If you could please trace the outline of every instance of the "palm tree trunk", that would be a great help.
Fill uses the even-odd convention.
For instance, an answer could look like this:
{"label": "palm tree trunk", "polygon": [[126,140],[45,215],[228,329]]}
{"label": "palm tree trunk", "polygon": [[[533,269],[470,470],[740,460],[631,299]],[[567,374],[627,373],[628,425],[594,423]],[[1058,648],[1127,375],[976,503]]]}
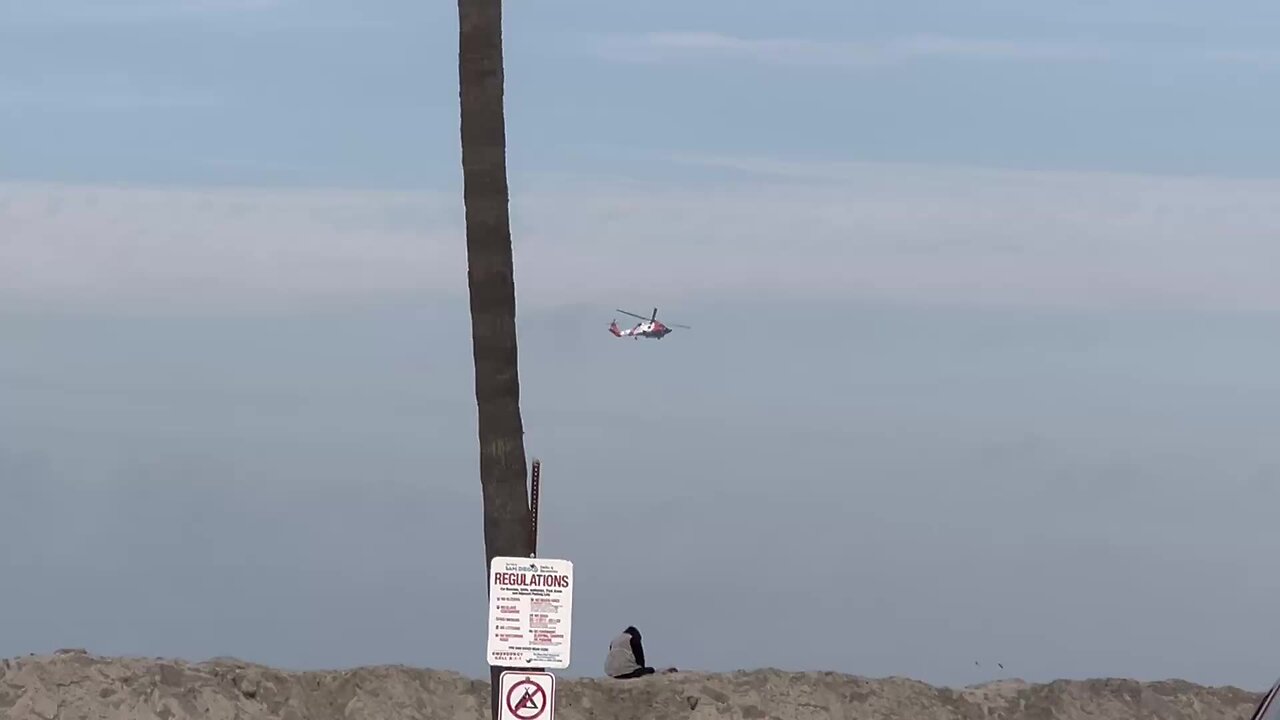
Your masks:
{"label": "palm tree trunk", "polygon": [[[526,557],[531,553],[529,528],[531,522],[526,486],[527,469],[520,409],[513,264],[510,228],[503,93],[502,0],[458,0],[460,30],[459,61],[461,136],[468,271],[483,508],[486,567],[494,556]],[[491,668],[491,710],[494,720],[498,717],[498,680],[503,668]]]}

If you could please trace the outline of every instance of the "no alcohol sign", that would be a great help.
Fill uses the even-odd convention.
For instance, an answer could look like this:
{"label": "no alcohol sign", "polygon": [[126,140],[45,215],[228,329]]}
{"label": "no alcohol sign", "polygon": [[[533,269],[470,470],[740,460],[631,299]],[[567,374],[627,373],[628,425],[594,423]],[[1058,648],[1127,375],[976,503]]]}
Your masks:
{"label": "no alcohol sign", "polygon": [[500,691],[501,695],[500,712],[500,720],[554,720],[555,677],[551,673],[507,671],[500,675]]}

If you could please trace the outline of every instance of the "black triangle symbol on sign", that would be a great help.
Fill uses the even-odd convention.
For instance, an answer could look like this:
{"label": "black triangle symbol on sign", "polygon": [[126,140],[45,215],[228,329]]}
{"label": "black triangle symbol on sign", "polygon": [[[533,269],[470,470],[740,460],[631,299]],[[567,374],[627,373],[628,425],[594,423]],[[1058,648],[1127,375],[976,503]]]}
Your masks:
{"label": "black triangle symbol on sign", "polygon": [[522,699],[518,705],[518,709],[524,709],[526,708],[535,710],[538,709],[536,703],[530,691],[526,691]]}

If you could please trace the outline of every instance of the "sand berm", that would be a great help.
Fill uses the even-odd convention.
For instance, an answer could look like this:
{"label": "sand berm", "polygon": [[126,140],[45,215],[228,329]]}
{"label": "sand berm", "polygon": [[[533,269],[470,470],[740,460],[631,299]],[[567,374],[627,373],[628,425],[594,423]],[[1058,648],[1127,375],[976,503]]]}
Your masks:
{"label": "sand berm", "polygon": [[[872,679],[829,673],[757,670],[723,674],[684,673],[625,681],[602,679],[567,679],[559,681],[556,720],[722,719],[785,720],[832,718],[874,720],[1245,720],[1259,697],[1258,691],[1205,687],[1179,681],[1143,683],[1119,678],[1030,684],[1009,680],[961,689],[940,688],[901,678]],[[286,672],[229,658],[193,663],[176,660],[98,657],[81,650],[61,650],[49,655],[0,660],[0,718],[7,720],[340,720],[486,720],[489,683],[450,672],[395,666],[366,667],[337,671]]]}

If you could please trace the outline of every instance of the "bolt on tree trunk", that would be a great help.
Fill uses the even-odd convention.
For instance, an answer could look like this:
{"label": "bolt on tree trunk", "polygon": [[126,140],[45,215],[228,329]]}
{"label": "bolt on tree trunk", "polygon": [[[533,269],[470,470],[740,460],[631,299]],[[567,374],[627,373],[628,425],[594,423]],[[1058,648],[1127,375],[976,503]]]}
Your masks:
{"label": "bolt on tree trunk", "polygon": [[[531,520],[526,487],[527,469],[520,409],[513,264],[510,228],[503,93],[502,0],[459,0],[459,64],[461,137],[468,272],[483,507],[486,575],[490,559],[496,556],[528,557],[531,553],[530,528]],[[498,681],[503,668],[491,669],[491,714],[498,717]]]}

